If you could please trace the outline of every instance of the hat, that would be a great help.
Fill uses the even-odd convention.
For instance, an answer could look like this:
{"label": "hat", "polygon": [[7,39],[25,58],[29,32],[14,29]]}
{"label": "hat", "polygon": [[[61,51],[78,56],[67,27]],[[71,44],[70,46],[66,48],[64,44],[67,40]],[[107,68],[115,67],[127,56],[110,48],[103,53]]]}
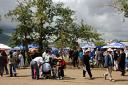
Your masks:
{"label": "hat", "polygon": [[91,51],[91,49],[89,48],[86,50],[84,51],[87,52]]}
{"label": "hat", "polygon": [[109,48],[108,47],[107,51],[113,51],[113,49]]}

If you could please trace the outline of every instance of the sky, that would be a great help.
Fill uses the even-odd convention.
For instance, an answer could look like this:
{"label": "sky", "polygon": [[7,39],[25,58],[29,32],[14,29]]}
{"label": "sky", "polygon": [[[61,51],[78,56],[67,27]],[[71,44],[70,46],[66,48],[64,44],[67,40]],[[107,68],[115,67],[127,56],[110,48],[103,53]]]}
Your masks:
{"label": "sky", "polygon": [[[60,1],[64,2],[65,6],[67,6],[73,10],[75,11],[75,15],[78,21],[78,22],[82,19],[88,24],[90,25],[100,33],[102,34],[103,39],[110,40],[117,39],[122,40],[127,39],[128,35],[128,20],[122,16],[124,15],[122,14],[118,11],[112,7],[108,6],[112,4],[111,0],[54,0],[54,2],[60,2]],[[7,10],[11,10],[15,8],[16,4],[16,0],[0,0],[0,14],[3,15],[9,11]],[[0,20],[0,25],[8,27],[5,29],[4,27],[5,32],[3,32],[7,34],[13,31],[12,29],[15,28],[16,24],[9,19],[4,17],[3,17],[1,22]]]}

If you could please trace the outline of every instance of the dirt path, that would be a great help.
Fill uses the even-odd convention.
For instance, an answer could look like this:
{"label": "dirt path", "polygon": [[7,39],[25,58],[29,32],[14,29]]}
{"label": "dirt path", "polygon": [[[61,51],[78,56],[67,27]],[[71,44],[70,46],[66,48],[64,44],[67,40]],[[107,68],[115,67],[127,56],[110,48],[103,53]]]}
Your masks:
{"label": "dirt path", "polygon": [[115,72],[114,70],[113,74],[113,78],[117,81],[113,82],[108,81],[110,80],[104,80],[103,75],[103,73],[106,71],[102,69],[93,69],[93,71],[92,72],[95,78],[94,80],[89,80],[88,76],[87,74],[86,78],[83,78],[82,75],[82,69],[66,69],[65,71],[65,75],[66,75],[64,79],[65,80],[49,80],[51,79],[45,80],[32,80],[31,78],[31,74],[30,69],[19,69],[18,71],[17,69],[18,77],[9,77],[5,75],[3,76],[5,77],[0,77],[0,85],[128,85],[128,72],[127,72],[126,76],[127,74],[127,76],[122,77],[121,75],[120,77],[120,72]]}

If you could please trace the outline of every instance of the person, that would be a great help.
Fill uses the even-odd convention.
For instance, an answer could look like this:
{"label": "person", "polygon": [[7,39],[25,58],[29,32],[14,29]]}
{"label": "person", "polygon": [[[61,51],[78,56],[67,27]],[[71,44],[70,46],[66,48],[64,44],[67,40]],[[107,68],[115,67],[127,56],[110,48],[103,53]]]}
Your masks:
{"label": "person", "polygon": [[128,69],[128,49],[127,47],[125,51],[126,57],[125,62],[126,62],[125,66],[127,71]]}
{"label": "person", "polygon": [[55,77],[57,79],[63,79],[64,77],[64,69],[66,65],[66,61],[65,63],[64,59],[61,59],[63,58],[59,55],[61,54],[57,54],[55,58],[53,59],[54,61],[54,67],[53,65],[54,72],[56,70],[55,74],[56,73],[55,75],[53,72],[53,77]]}
{"label": "person", "polygon": [[72,63],[73,53],[74,52],[73,49],[70,49],[69,52],[69,61],[71,61]]}
{"label": "person", "polygon": [[96,51],[95,58],[97,62],[97,66],[99,67],[103,67],[103,53],[101,49],[97,49]]}
{"label": "person", "polygon": [[23,67],[24,65],[24,58],[20,51],[16,51],[18,52],[18,57],[20,61],[19,63],[19,67]]}
{"label": "person", "polygon": [[4,64],[3,60],[4,60],[3,56],[1,55],[1,51],[0,54],[0,74],[2,78],[4,71]]}
{"label": "person", "polygon": [[118,68],[118,61],[119,55],[119,51],[115,49],[113,53],[114,65],[114,70],[116,70],[117,72]]}
{"label": "person", "polygon": [[[39,70],[41,66],[44,62],[42,57],[36,57],[30,62],[30,66],[31,66],[32,79],[37,79],[38,80],[40,75]],[[35,72],[36,71],[36,72]],[[35,74],[36,73],[36,74]]]}
{"label": "person", "polygon": [[51,50],[46,50],[46,52],[44,52],[42,56],[44,61],[47,62],[49,62],[52,57],[52,55],[50,51]]}
{"label": "person", "polygon": [[83,63],[83,77],[85,77],[86,71],[88,72],[90,79],[93,79],[90,67],[90,63],[89,60],[90,62],[90,57],[89,56],[90,50],[87,49],[84,54],[82,59]]}
{"label": "person", "polygon": [[3,50],[2,49],[1,55],[2,55],[4,59],[3,58],[5,72],[6,72],[6,75],[10,74],[9,73],[7,66],[8,62],[8,58],[6,52]]}
{"label": "person", "polygon": [[125,61],[126,55],[124,51],[124,49],[120,49],[119,62],[119,70],[121,71],[121,75],[124,76],[125,74]]}
{"label": "person", "polygon": [[80,47],[79,54],[79,58],[82,62],[83,52],[82,47],[81,49]]}
{"label": "person", "polygon": [[110,48],[108,48],[106,54],[104,58],[106,58],[103,60],[105,60],[104,64],[106,64],[104,66],[106,69],[107,70],[105,74],[104,75],[105,81],[108,75],[110,81],[114,81],[113,77],[112,79],[112,75],[113,61],[112,51],[114,51]]}
{"label": "person", "polygon": [[17,62],[18,56],[17,58],[17,53],[15,52],[10,51],[9,54],[8,58],[9,62],[10,75],[10,77],[16,76],[15,77],[17,76],[16,71],[17,66]]}
{"label": "person", "polygon": [[79,53],[77,49],[78,48],[74,48],[73,57],[73,66],[76,67],[76,65],[78,69],[79,67],[79,66],[78,63],[79,65],[78,59]]}

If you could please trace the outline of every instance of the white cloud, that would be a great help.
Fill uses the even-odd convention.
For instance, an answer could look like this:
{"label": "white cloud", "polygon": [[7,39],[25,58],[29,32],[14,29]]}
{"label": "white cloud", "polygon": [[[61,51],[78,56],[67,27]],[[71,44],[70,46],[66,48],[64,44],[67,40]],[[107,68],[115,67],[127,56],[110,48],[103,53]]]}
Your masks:
{"label": "white cloud", "polygon": [[[108,39],[127,39],[128,33],[127,34],[128,29],[126,28],[128,28],[127,23],[128,25],[128,20],[126,19],[124,23],[123,20],[123,16],[113,8],[108,6],[110,3],[111,5],[111,0],[52,0],[55,2],[61,1],[65,3],[65,5],[70,7],[72,10],[76,11],[75,15],[76,15],[78,20],[83,19],[90,25],[94,27],[99,32],[103,34],[103,38]],[[4,13],[8,11],[7,10],[14,8],[16,4],[15,0],[0,0],[0,13]],[[6,21],[1,21],[4,22],[6,23]]]}

